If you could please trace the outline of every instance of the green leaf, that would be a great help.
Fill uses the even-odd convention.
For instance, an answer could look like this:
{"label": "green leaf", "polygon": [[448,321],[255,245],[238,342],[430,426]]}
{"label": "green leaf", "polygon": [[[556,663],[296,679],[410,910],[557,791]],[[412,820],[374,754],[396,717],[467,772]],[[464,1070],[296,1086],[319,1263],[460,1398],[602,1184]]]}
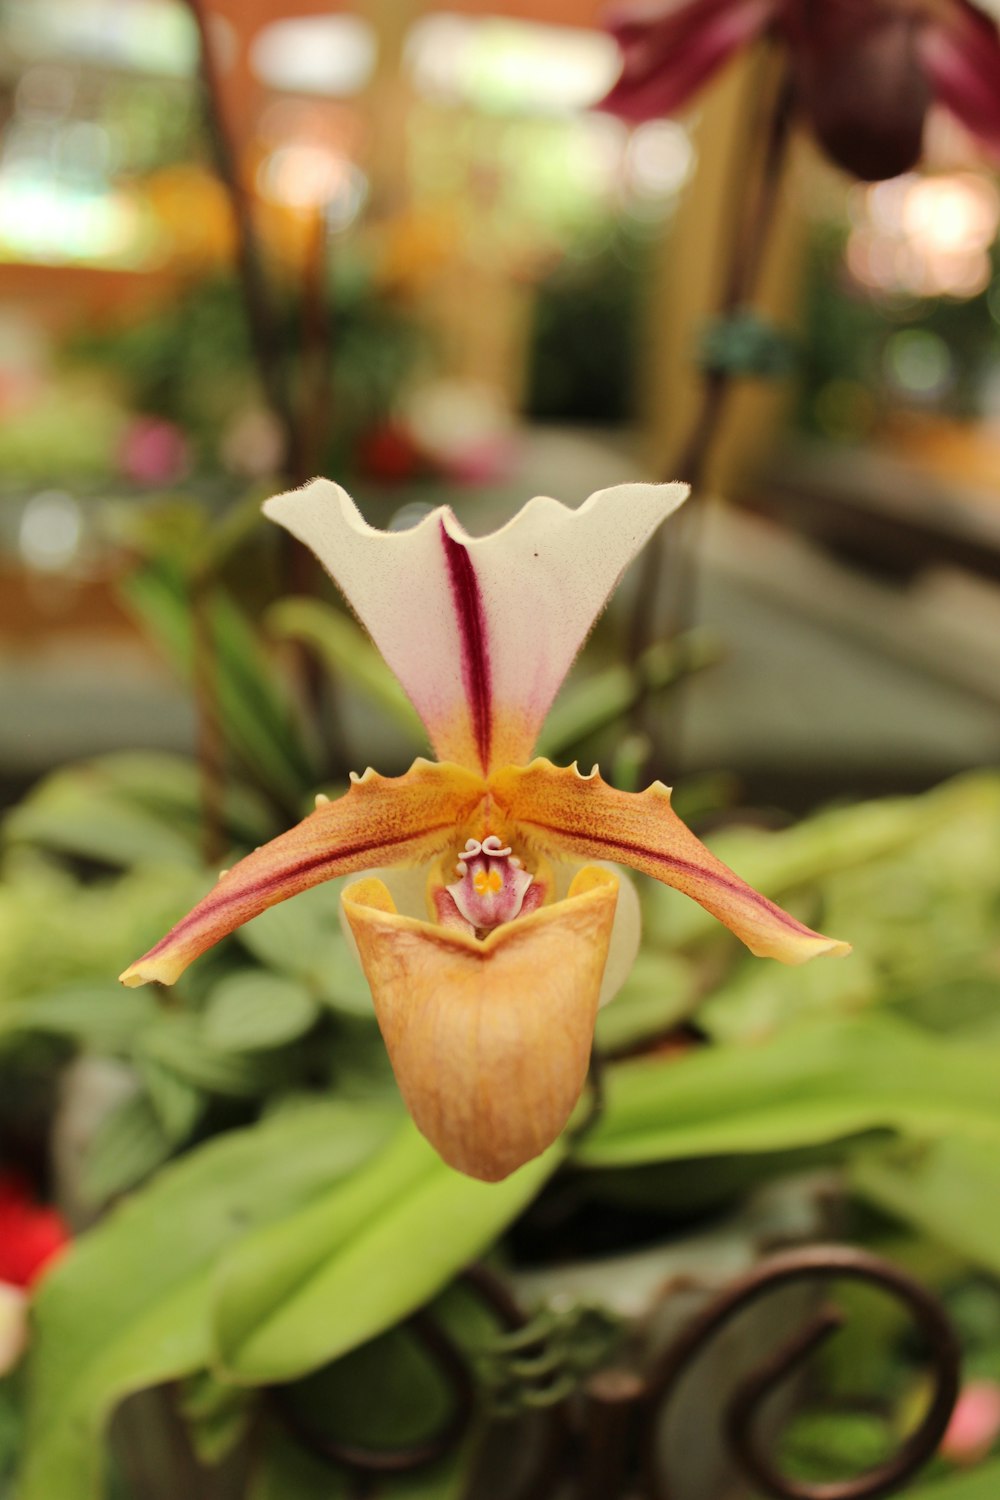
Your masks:
{"label": "green leaf", "polygon": [[993,1460],[969,1472],[958,1473],[910,1491],[911,1500],[994,1500],[1000,1492],[1000,1460]]}
{"label": "green leaf", "polygon": [[[307,1451],[284,1430],[273,1425],[267,1430],[259,1460],[255,1465],[247,1500],[354,1500],[357,1492],[355,1483],[346,1470],[336,1467]],[[384,1488],[378,1500],[386,1500]]]}
{"label": "green leaf", "polygon": [[149,1097],[140,1090],[118,1104],[101,1122],[88,1148],[81,1173],[80,1194],[83,1201],[96,1207],[139,1183],[166,1160],[171,1151],[171,1140],[161,1123]]}
{"label": "green leaf", "polygon": [[173,1070],[148,1057],[137,1058],[137,1066],[156,1116],[168,1140],[175,1146],[186,1140],[192,1132],[205,1105],[205,1096],[199,1088]]}
{"label": "green leaf", "polygon": [[209,1044],[222,1049],[250,1051],[283,1045],[300,1037],[313,1026],[319,1013],[319,1006],[306,987],[292,979],[256,969],[245,969],[229,975],[212,990],[204,1017],[204,1035]]}
{"label": "green leaf", "polygon": [[[982,802],[986,789],[963,781],[927,797],[890,799],[822,813],[780,833],[737,827],[710,837],[711,849],[754,888],[775,899],[802,886],[829,879],[833,872],[867,864],[951,820],[964,801]],[[718,921],[696,903],[655,882],[650,885],[645,910],[646,937],[658,945],[673,948],[722,933]]]}
{"label": "green leaf", "polygon": [[18,1500],[95,1500],[100,1493],[101,1431],[113,1407],[128,1393],[205,1368],[210,1357],[209,1314],[213,1265],[223,1250],[259,1225],[288,1215],[339,1177],[355,1170],[384,1138],[394,1116],[369,1108],[331,1102],[284,1113],[255,1127],[225,1135],[169,1166],[148,1189],[126,1202],[82,1238],[45,1277],[35,1298],[35,1328],[28,1369],[28,1431]]}
{"label": "green leaf", "polygon": [[720,657],[720,645],[708,632],[691,631],[672,642],[659,642],[645,650],[632,667],[619,663],[567,685],[548,714],[537,744],[536,753],[556,760],[628,712],[644,695],[662,690],[688,673],[710,665]]}
{"label": "green leaf", "polygon": [[127,1050],[138,1033],[156,1016],[158,1009],[153,995],[144,991],[127,991],[113,982],[106,984],[80,982],[18,1001],[9,1001],[0,1006],[0,1035],[10,1031],[36,1031],[69,1037],[96,1050],[115,1053]]}
{"label": "green leaf", "polygon": [[299,981],[304,987],[334,1009],[353,1015],[372,1016],[371,996],[358,961],[349,948],[340,923],[340,891],[345,881],[327,882],[299,894],[295,899],[270,907],[240,929],[236,935],[242,946],[264,965]]}
{"label": "green leaf", "polygon": [[183,1014],[162,1014],[156,1024],[146,1029],[139,1041],[138,1058],[151,1059],[176,1073],[200,1089],[233,1098],[252,1098],[266,1091],[282,1078],[283,1062],[269,1055],[258,1055],[251,1052],[227,1050],[212,1043],[201,1017]]}
{"label": "green leaf", "polygon": [[202,1370],[187,1378],[180,1389],[179,1403],[195,1453],[204,1464],[215,1465],[222,1461],[245,1436],[252,1418],[255,1404],[252,1394],[244,1389],[217,1381],[208,1371]]}
{"label": "green leaf", "polygon": [[858,1013],[879,1000],[881,992],[880,976],[864,954],[855,952],[847,962],[819,962],[801,966],[775,965],[749,957],[740,961],[728,979],[699,1004],[697,1014],[698,1024],[713,1040],[727,1042],[762,1040],[797,1019],[815,1016]]}
{"label": "green leaf", "polygon": [[[214,659],[206,663],[226,744],[285,807],[296,810],[315,779],[315,766],[292,711],[284,685],[248,621],[220,587],[202,595],[198,607],[205,613]],[[122,583],[123,599],[162,647],[177,672],[191,683],[195,653],[195,633],[190,585],[180,570],[161,561],[140,568]]]}
{"label": "green leaf", "polygon": [[664,1033],[689,1015],[697,1002],[699,990],[699,976],[694,964],[678,956],[646,951],[640,951],[629,977],[615,999],[599,1011],[594,1044],[599,1052],[610,1053],[623,1051],[650,1037]]}
{"label": "green leaf", "polygon": [[380,708],[422,745],[426,745],[427,735],[421,720],[392,672],[365,633],[346,613],[321,600],[293,597],[279,601],[267,612],[266,625],[276,636],[301,642],[313,648],[336,677],[344,679]]}
{"label": "green leaf", "polygon": [[607,1069],[604,1112],[591,1131],[581,1138],[573,1154],[580,1165],[607,1167],[703,1156],[785,1149],[830,1141],[868,1130],[891,1129],[923,1137],[958,1132],[1000,1143],[997,1085],[1000,1047],[963,1047],[950,1039],[932,1038],[890,1017],[869,1013],[855,1018],[804,1021],[757,1045],[712,1045],[677,1058],[625,1061]]}
{"label": "green leaf", "polygon": [[565,1155],[561,1142],[501,1183],[483,1184],[449,1169],[407,1120],[387,1147],[363,1170],[299,1213],[250,1237],[227,1258],[220,1269],[215,1310],[216,1358],[230,1377],[252,1383],[290,1380],[309,1372],[384,1331],[439,1291],[453,1275],[485,1248],[528,1203]]}
{"label": "green leaf", "polygon": [[7,839],[30,842],[64,853],[122,866],[158,862],[196,867],[201,863],[195,833],[128,802],[102,786],[87,768],[75,768],[49,777],[7,816],[4,826]]}
{"label": "green leaf", "polygon": [[[195,760],[183,756],[151,751],[110,753],[87,762],[87,770],[113,793],[162,818],[185,820],[200,832],[202,822],[201,772]],[[277,832],[272,811],[257,792],[228,775],[221,793],[223,819],[226,830],[234,841],[251,847],[265,841]]]}
{"label": "green leaf", "polygon": [[850,1163],[851,1188],[872,1203],[995,1274],[1000,1274],[1000,1157],[994,1144],[983,1139],[940,1139],[922,1146],[903,1146],[857,1153]]}

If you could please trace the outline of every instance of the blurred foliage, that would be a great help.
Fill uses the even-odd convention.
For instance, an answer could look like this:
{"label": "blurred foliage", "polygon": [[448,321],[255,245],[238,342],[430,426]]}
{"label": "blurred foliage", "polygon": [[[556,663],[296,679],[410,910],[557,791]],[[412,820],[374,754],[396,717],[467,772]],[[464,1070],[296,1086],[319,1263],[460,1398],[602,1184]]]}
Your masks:
{"label": "blurred foliage", "polygon": [[[241,287],[231,278],[198,279],[141,319],[118,324],[106,320],[79,328],[63,347],[62,356],[68,371],[101,372],[130,412],[161,418],[177,425],[192,446],[195,464],[202,473],[229,469],[242,462],[241,443],[231,435],[240,418],[261,407]],[[321,435],[315,463],[322,472],[350,473],[355,467],[359,445],[391,416],[403,383],[422,353],[422,339],[409,316],[354,262],[339,265],[327,287],[332,334],[329,367],[332,419]],[[43,477],[74,468],[83,439],[64,423],[51,448],[39,442],[43,430],[37,417],[23,435],[6,438],[10,451],[3,454],[8,472]],[[303,310],[289,296],[280,317],[278,360],[290,369],[302,347]],[[105,473],[115,468],[122,418],[116,428],[90,429],[85,452],[90,472],[102,465]]]}
{"label": "blurred foliage", "polygon": [[[972,297],[924,297],[870,293],[850,281],[844,265],[845,231],[841,226],[823,225],[813,232],[802,320],[798,333],[800,372],[798,422],[805,430],[836,441],[860,442],[868,437],[893,406],[931,404],[934,410],[967,418],[981,415],[981,394],[1000,354],[1000,327],[994,314],[996,299],[991,291],[1000,263],[1000,252],[994,251],[993,275],[987,288]],[[924,391],[909,389],[893,376],[893,340],[899,334],[923,335],[923,344],[941,364],[941,378]]]}
{"label": "blurred foliage", "polygon": [[565,258],[539,286],[535,299],[525,412],[538,420],[620,424],[636,418],[640,331],[650,279],[649,270],[657,242],[646,227],[625,220],[608,233],[604,244],[576,256]]}

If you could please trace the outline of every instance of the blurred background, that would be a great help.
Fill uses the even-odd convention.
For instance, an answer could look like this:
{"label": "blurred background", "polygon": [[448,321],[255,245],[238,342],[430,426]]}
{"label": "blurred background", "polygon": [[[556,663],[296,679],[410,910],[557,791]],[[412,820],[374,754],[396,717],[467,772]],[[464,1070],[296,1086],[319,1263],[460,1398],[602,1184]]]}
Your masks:
{"label": "blurred background", "polygon": [[[229,145],[276,297],[268,358],[277,366],[299,356],[318,391],[299,446],[306,471],[336,475],[380,524],[406,505],[454,497],[472,529],[483,529],[535,491],[578,504],[594,487],[670,466],[697,398],[692,362],[726,262],[733,135],[748,129],[744,104],[761,87],[758,63],[741,57],[679,117],[629,127],[594,107],[618,75],[618,50],[587,0],[481,5],[379,4],[282,8],[257,0],[212,6],[210,24]],[[828,795],[927,786],[955,769],[994,762],[998,747],[996,479],[1000,473],[1000,300],[993,279],[1000,200],[993,175],[954,120],[932,113],[921,169],[875,185],[852,182],[798,138],[776,208],[761,300],[792,376],[732,400],[703,487],[726,499],[705,524],[697,612],[725,644],[724,661],[684,692],[683,724],[660,752],[663,773],[724,768],[745,777],[751,792],[801,809]],[[181,493],[219,516],[256,484],[264,494],[284,465],[287,436],[261,382],[234,261],[237,234],[198,86],[198,25],[182,0],[7,0],[0,13],[0,567],[0,785],[8,799],[60,761],[124,745],[191,749],[195,732],[190,708],[158,671],[115,598],[124,555],[114,525]]]}
{"label": "blurred background", "polygon": [[[428,1479],[356,1483],[301,1432],[321,1419],[341,1443],[400,1446],[439,1424],[448,1404],[397,1322],[425,1304],[466,1355],[479,1410],[502,1424],[581,1393],[615,1350],[660,1337],[680,1287],[711,1296],[772,1248],[834,1237],[886,1255],[935,1289],[966,1351],[961,1416],[919,1495],[927,1500],[994,1500],[1000,1481],[1000,275],[998,158],[931,102],[908,170],[866,182],[834,165],[787,102],[782,34],[745,46],[671,110],[629,123],[601,106],[623,63],[597,0],[0,0],[0,1291],[39,1279],[29,1362],[0,1382],[0,1495],[5,1500],[354,1500],[514,1500],[487,1419],[487,1462],[468,1433]],[[855,943],[851,960],[799,970],[760,963],[676,892],[640,880],[645,944],[626,987],[597,1023],[608,1110],[491,1195],[445,1168],[406,1124],[362,980],[326,886],[261,915],[186,973],[167,1002],[114,981],[239,855],[271,838],[366,765],[398,773],[426,746],[409,704],[311,559],[259,519],[263,498],[320,472],[345,484],[372,524],[402,529],[447,502],[473,533],[493,529],[536,493],[576,506],[597,488],[639,478],[692,479],[697,495],[626,578],[546,723],[543,751],[634,790],[656,776],[677,785],[676,807],[744,877],[811,923]],[[887,1456],[929,1403],[928,1364],[901,1314],[848,1297],[853,1326],[828,1345],[777,1453],[802,1484],[859,1473]],[[717,1422],[729,1367],[799,1324],[788,1302],[724,1354],[679,1425],[686,1500],[758,1495],[725,1459]],[[521,1354],[452,1279],[477,1255],[509,1276],[559,1377],[539,1395]],[[405,1222],[380,1154],[392,1130],[409,1155]],[[355,1222],[357,1176],[377,1208]],[[940,0],[934,18],[968,14],[966,0]],[[274,1289],[304,1285],[295,1317]],[[702,16],[746,5],[691,0]],[[354,1281],[337,1258],[352,1234]]]}

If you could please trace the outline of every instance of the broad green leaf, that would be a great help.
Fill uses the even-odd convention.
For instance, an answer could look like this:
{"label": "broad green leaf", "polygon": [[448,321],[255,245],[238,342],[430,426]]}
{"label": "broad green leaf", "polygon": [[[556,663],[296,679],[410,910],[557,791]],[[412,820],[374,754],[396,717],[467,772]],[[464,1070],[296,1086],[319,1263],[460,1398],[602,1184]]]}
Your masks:
{"label": "broad green leaf", "polygon": [[597,1019],[595,1046],[601,1054],[622,1051],[650,1037],[666,1032],[690,1014],[698,998],[699,976],[693,964],[677,955],[669,955],[647,951],[640,952],[625,985],[612,1002],[602,1008]]}
{"label": "broad green leaf", "polygon": [[283,1045],[300,1037],[313,1026],[319,1014],[319,1007],[307,988],[293,979],[257,969],[244,969],[229,975],[212,989],[204,1016],[204,1035],[209,1044],[224,1049],[250,1051]]}
{"label": "broad green leaf", "polygon": [[112,980],[108,983],[81,983],[69,985],[19,1001],[11,1001],[0,1005],[0,1036],[9,1031],[38,1031],[69,1037],[96,1050],[115,1053],[127,1050],[135,1037],[157,1014],[157,1006],[153,995],[144,991],[126,991]]}
{"label": "broad green leaf", "polygon": [[81,1239],[43,1281],[35,1301],[35,1332],[28,1367],[28,1432],[18,1500],[98,1500],[103,1427],[113,1407],[128,1393],[205,1368],[209,1361],[212,1269],[223,1250],[263,1223],[285,1217],[343,1175],[353,1172],[384,1138],[394,1116],[369,1108],[330,1102],[283,1113],[253,1128],[224,1135],[166,1168],[149,1188],[127,1201]]}
{"label": "broad green leaf", "polygon": [[156,1024],[147,1028],[140,1038],[138,1056],[154,1060],[201,1089],[234,1098],[255,1097],[281,1081],[285,1071],[283,1060],[274,1056],[225,1049],[211,1042],[202,1017],[184,1014],[161,1014]]}
{"label": "broad green leaf", "polygon": [[191,1134],[205,1105],[205,1095],[198,1087],[172,1069],[151,1058],[139,1055],[136,1064],[155,1114],[166,1136],[173,1146],[185,1141]]}
{"label": "broad green leaf", "polygon": [[1000,1144],[1000,1112],[997,1087],[1000,1047],[967,1047],[922,1033],[891,1017],[868,1013],[854,1018],[802,1022],[757,1045],[711,1045],[679,1057],[622,1062],[607,1069],[604,1112],[591,1131],[582,1137],[573,1155],[580,1164],[601,1167],[806,1146],[871,1130],[890,1129],[925,1137],[957,1132]]}
{"label": "broad green leaf", "polygon": [[[221,589],[215,589],[202,600],[215,659],[207,664],[227,745],[286,808],[297,810],[305,793],[315,780],[315,769],[278,676],[248,621]],[[122,583],[123,599],[165,651],[177,673],[191,682],[195,634],[189,585],[177,568],[156,562],[139,569]]]}
{"label": "broad green leaf", "polygon": [[427,737],[423,724],[393,673],[364,632],[349,615],[322,600],[294,597],[281,600],[268,611],[265,624],[277,636],[302,642],[314,649],[336,677],[344,679],[380,708],[422,745],[426,745]]}
{"label": "broad green leaf", "polygon": [[164,820],[161,816],[123,800],[102,786],[85,768],[75,768],[49,778],[7,816],[4,827],[8,839],[35,843],[68,854],[122,866],[144,863],[160,862],[198,867],[201,858],[193,831]]}
{"label": "broad green leaf", "polygon": [[252,1419],[255,1403],[253,1394],[242,1388],[219,1382],[206,1370],[202,1370],[185,1379],[179,1392],[179,1408],[185,1420],[192,1445],[199,1459],[205,1464],[214,1465],[226,1457],[245,1435]]}
{"label": "broad green leaf", "polygon": [[96,1207],[139,1183],[167,1159],[172,1149],[171,1140],[164,1128],[150,1099],[144,1092],[138,1091],[126,1098],[103,1119],[89,1146],[84,1160],[79,1189],[82,1200]]}
{"label": "broad green leaf", "polygon": [[[261,1459],[255,1470],[247,1500],[357,1500],[357,1482],[347,1472],[307,1452],[284,1431],[272,1424],[263,1436]],[[463,1444],[461,1448],[442,1462],[411,1475],[385,1476],[380,1479],[372,1500],[465,1500],[472,1444]]]}
{"label": "broad green leaf", "polygon": [[959,1473],[924,1485],[920,1485],[907,1492],[911,1500],[995,1500],[1000,1491],[1000,1459],[994,1459],[970,1471]]}
{"label": "broad green leaf", "polygon": [[271,907],[243,926],[236,935],[242,946],[264,965],[299,981],[307,990],[336,1011],[372,1018],[373,1014],[370,993],[358,960],[349,948],[340,922],[340,893],[345,880],[323,883],[287,901]]}
{"label": "broad green leaf", "polygon": [[707,632],[692,631],[672,642],[657,642],[646,650],[632,667],[619,663],[569,684],[560,694],[545,721],[535,753],[557,760],[591,736],[623,716],[645,695],[660,691],[687,674],[707,666],[719,659],[721,651],[718,641]]}
{"label": "broad green leaf", "polygon": [[[260,1437],[261,1453],[252,1475],[247,1500],[356,1500],[356,1483],[346,1470],[335,1466],[309,1452],[284,1429],[272,1422]],[[378,1500],[385,1500],[384,1493]]]}
{"label": "broad green leaf", "polygon": [[[708,838],[713,851],[754,888],[773,898],[831,876],[836,871],[869,863],[949,821],[966,802],[989,801],[986,787],[963,782],[926,797],[892,799],[828,811],[781,832],[765,832],[758,829],[734,828]],[[672,890],[654,883],[650,886],[646,912],[646,933],[653,942],[670,947],[691,943],[720,932],[719,923],[701,907]]]}
{"label": "broad green leaf", "polygon": [[818,962],[798,967],[761,962],[751,957],[741,960],[728,979],[702,1001],[697,1010],[698,1025],[716,1041],[729,1042],[762,1040],[797,1019],[826,1015],[846,1015],[859,1012],[880,999],[880,977],[864,953],[854,952],[846,962]]}
{"label": "broad green leaf", "polygon": [[994,1143],[982,1139],[951,1138],[916,1146],[903,1146],[857,1153],[850,1162],[850,1183],[854,1190],[877,1206],[996,1274],[1000,1274],[1000,1153]]}
{"label": "broad green leaf", "polygon": [[[167,818],[186,820],[199,829],[202,821],[202,797],[201,772],[196,760],[164,752],[132,751],[108,754],[87,762],[87,769],[114,793],[154,814]],[[226,830],[235,841],[250,846],[261,843],[277,832],[272,811],[257,792],[227,775],[222,792],[222,814]]]}
{"label": "broad green leaf", "polygon": [[565,1155],[561,1142],[501,1183],[484,1185],[448,1168],[407,1120],[389,1145],[366,1168],[300,1212],[247,1238],[220,1266],[215,1309],[215,1340],[220,1367],[234,1379],[254,1383],[290,1380],[315,1369],[391,1327],[440,1290],[454,1274],[487,1247],[532,1198]]}

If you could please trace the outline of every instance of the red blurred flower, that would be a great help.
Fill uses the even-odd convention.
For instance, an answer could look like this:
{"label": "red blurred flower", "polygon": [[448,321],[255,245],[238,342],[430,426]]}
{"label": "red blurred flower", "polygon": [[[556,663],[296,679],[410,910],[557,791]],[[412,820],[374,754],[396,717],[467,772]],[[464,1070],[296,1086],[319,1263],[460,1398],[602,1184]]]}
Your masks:
{"label": "red blurred flower", "polygon": [[643,0],[613,12],[608,24],[623,51],[624,71],[602,106],[634,123],[676,112],[733,53],[769,30],[789,47],[797,107],[832,160],[861,178],[874,180],[897,175],[913,166],[920,154],[924,121],[929,105],[936,99],[995,154],[1000,155],[1000,36],[993,20],[968,0]]}
{"label": "red blurred flower", "polygon": [[29,1288],[45,1267],[68,1243],[69,1233],[61,1217],[55,1210],[41,1205],[34,1199],[21,1178],[10,1172],[0,1172],[0,1282],[22,1288]]}

